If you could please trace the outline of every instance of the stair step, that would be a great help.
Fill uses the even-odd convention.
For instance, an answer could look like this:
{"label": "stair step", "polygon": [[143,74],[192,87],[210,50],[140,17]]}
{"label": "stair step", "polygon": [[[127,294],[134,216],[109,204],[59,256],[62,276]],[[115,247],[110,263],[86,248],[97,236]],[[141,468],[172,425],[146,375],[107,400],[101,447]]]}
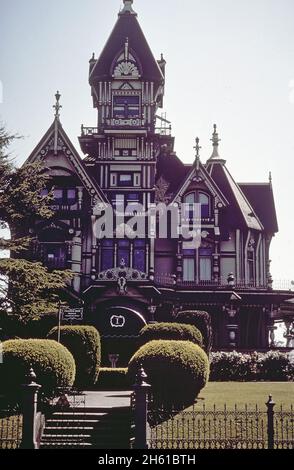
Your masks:
{"label": "stair step", "polygon": [[95,449],[125,449],[129,447],[131,435],[131,413],[129,407],[117,408],[105,408],[77,407],[64,410],[58,409],[51,414],[50,418],[46,420],[46,425],[41,442],[41,448],[52,449],[74,449],[92,448]]}
{"label": "stair step", "polygon": [[79,427],[83,428],[89,426],[89,427],[96,426],[101,422],[98,420],[87,420],[83,421],[79,420],[47,420],[46,422],[49,428],[50,427],[63,427],[68,426]]}
{"label": "stair step", "polygon": [[89,434],[44,434],[43,433],[42,442],[50,441],[54,439],[58,439],[58,441],[62,440],[67,441],[71,439],[73,440],[82,439],[90,439],[93,437]]}
{"label": "stair step", "polygon": [[41,443],[41,448],[54,449],[58,448],[69,449],[75,448],[80,449],[91,448],[93,444],[81,442],[83,443]]}
{"label": "stair step", "polygon": [[72,432],[72,434],[74,434],[87,431],[94,431],[94,427],[46,427],[45,432],[46,436],[47,434],[51,434],[55,432],[57,433],[65,431],[66,434]]}

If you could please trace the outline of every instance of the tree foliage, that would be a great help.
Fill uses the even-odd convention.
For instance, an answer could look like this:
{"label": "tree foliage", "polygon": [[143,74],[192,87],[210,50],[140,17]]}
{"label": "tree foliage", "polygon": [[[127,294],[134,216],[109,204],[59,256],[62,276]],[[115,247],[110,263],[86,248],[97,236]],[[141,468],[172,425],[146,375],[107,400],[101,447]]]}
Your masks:
{"label": "tree foliage", "polygon": [[[10,240],[0,236],[0,312],[9,311],[18,316],[27,317],[54,310],[57,298],[56,294],[72,276],[69,271],[56,271],[50,272],[40,263],[26,260],[25,252],[29,247],[31,240],[27,235],[29,227],[35,219],[49,219],[54,215],[49,206],[53,194],[42,196],[42,189],[46,188],[49,178],[44,168],[40,162],[32,164],[25,164],[21,168],[17,168],[8,152],[9,145],[19,137],[8,133],[4,127],[0,125],[0,229],[10,229],[11,235]],[[10,250],[11,258],[3,258],[3,250]]]}

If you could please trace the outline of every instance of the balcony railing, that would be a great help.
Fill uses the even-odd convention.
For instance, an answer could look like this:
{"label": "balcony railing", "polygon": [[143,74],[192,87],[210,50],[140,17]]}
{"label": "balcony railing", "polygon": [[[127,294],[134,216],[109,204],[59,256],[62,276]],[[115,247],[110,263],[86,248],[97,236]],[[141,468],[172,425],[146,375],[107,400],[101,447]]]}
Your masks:
{"label": "balcony railing", "polygon": [[263,283],[259,281],[251,281],[241,280],[229,281],[225,278],[221,278],[217,280],[206,280],[202,281],[192,280],[188,281],[182,280],[177,280],[175,275],[167,273],[155,275],[154,283],[160,287],[172,288],[176,287],[182,289],[189,289],[196,288],[200,290],[201,288],[208,289],[232,288],[242,290],[260,289],[265,290],[270,289],[286,291],[293,291],[294,296],[294,285],[293,281],[281,280],[275,280],[272,285],[269,283]]}
{"label": "balcony railing", "polygon": [[116,126],[131,127],[144,127],[146,123],[147,122],[143,119],[137,118],[130,118],[126,119],[118,118],[112,118],[110,119],[106,119],[106,122],[107,126],[116,127]]}
{"label": "balcony railing", "polygon": [[81,129],[81,133],[82,137],[86,137],[89,136],[98,135],[99,133],[99,128],[97,127],[84,127],[82,124]]}

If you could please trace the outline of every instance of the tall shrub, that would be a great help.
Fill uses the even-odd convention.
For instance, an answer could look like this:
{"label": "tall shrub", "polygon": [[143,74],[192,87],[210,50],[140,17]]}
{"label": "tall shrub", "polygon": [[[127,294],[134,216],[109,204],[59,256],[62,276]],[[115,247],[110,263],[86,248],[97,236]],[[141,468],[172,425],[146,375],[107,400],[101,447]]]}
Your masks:
{"label": "tall shrub", "polygon": [[193,311],[183,311],[178,313],[175,319],[176,322],[183,324],[189,324],[194,326],[201,332],[203,339],[203,345],[206,352],[209,353],[212,347],[212,334],[211,317],[207,312],[203,311],[191,310]]}
{"label": "tall shrub", "polygon": [[[77,369],[76,376],[75,386],[82,388],[94,385],[97,381],[101,359],[101,355],[100,336],[96,328],[89,326],[62,326],[60,330],[60,338],[61,342],[72,354],[75,360]],[[58,335],[58,327],[54,327],[48,334],[48,338],[57,340]]]}

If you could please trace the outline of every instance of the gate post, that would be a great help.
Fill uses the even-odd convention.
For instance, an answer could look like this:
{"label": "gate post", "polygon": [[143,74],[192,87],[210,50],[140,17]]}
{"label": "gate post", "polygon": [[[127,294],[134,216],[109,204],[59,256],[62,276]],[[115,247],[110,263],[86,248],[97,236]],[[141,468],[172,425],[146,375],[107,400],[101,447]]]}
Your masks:
{"label": "gate post", "polygon": [[268,449],[274,449],[274,409],[275,403],[272,398],[272,395],[270,395],[267,404],[266,402],[267,410],[267,420],[268,444]]}
{"label": "gate post", "polygon": [[31,367],[29,372],[26,376],[26,383],[22,385],[22,402],[23,424],[21,448],[24,449],[38,449],[38,445],[36,441],[36,426],[35,428],[37,409],[37,398],[39,390],[41,386],[35,382],[36,375]]}
{"label": "gate post", "polygon": [[136,381],[133,387],[135,394],[135,415],[134,419],[135,423],[135,440],[134,449],[147,449],[148,447],[148,406],[148,393],[152,387],[146,382],[147,376],[142,365],[136,376]]}

